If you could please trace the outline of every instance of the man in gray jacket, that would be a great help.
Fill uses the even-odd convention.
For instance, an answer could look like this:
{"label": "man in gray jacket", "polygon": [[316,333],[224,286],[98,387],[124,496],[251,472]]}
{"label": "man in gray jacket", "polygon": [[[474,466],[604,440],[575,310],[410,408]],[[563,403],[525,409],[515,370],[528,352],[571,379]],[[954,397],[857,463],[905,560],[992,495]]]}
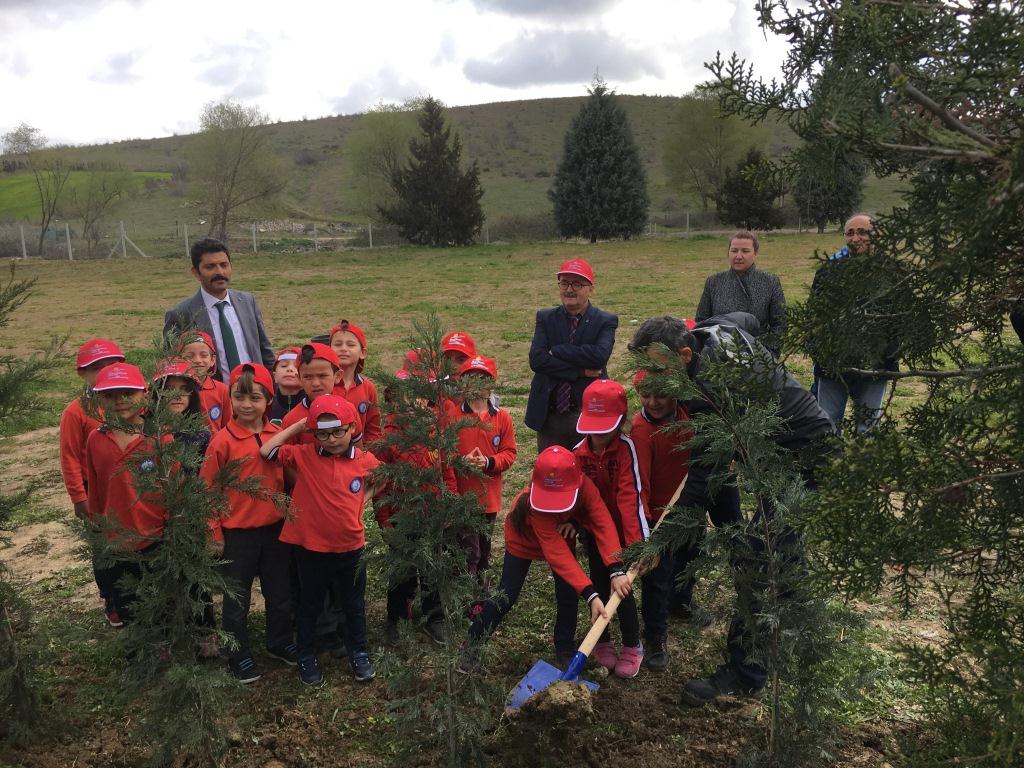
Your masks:
{"label": "man in gray jacket", "polygon": [[212,238],[197,240],[191,247],[192,273],[200,284],[200,289],[192,296],[183,300],[165,314],[164,337],[171,344],[181,332],[194,328],[209,333],[216,342],[218,360],[216,377],[226,382],[231,369],[236,365],[246,362],[262,363],[272,371],[275,359],[274,350],[266,332],[258,305],[252,294],[229,289],[232,267],[227,244]]}

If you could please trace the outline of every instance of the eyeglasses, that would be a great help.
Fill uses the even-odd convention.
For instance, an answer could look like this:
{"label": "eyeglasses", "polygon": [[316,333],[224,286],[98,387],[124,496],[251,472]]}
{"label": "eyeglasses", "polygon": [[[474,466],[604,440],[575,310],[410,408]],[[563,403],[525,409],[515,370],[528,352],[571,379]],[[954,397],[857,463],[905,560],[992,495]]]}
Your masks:
{"label": "eyeglasses", "polygon": [[314,430],[314,435],[316,439],[323,442],[333,438],[342,438],[350,429],[352,425],[347,425],[342,427],[328,430],[320,429]]}
{"label": "eyeglasses", "polygon": [[591,286],[589,282],[581,280],[575,280],[571,281],[562,279],[557,281],[558,287],[563,290],[568,290],[570,289],[578,291],[585,287]]}
{"label": "eyeglasses", "polygon": [[845,231],[845,236],[848,237],[858,236],[863,237],[870,237],[873,231],[869,229],[860,228],[855,229],[849,229]]}

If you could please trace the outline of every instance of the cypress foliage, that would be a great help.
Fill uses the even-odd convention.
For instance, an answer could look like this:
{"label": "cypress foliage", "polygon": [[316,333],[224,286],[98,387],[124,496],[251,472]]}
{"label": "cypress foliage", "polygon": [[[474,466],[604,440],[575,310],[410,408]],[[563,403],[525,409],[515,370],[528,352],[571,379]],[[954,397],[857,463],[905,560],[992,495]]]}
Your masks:
{"label": "cypress foliage", "polygon": [[792,193],[803,221],[814,224],[820,234],[830,222],[840,226],[857,210],[862,198],[862,187],[867,167],[858,158],[838,152],[830,142],[823,140],[807,144],[796,151],[791,168],[792,178]]}
{"label": "cypress foliage", "polygon": [[782,212],[774,203],[782,191],[775,169],[759,149],[751,148],[745,157],[734,168],[726,170],[721,192],[717,200],[718,215],[722,222],[747,230],[771,230],[782,226]]}
{"label": "cypress foliage", "polygon": [[556,224],[562,237],[586,237],[593,243],[600,239],[629,238],[640,234],[647,221],[649,202],[646,186],[646,176],[627,116],[616,100],[615,93],[596,75],[588,91],[590,96],[572,122],[565,136],[563,153],[549,195],[552,201]]}

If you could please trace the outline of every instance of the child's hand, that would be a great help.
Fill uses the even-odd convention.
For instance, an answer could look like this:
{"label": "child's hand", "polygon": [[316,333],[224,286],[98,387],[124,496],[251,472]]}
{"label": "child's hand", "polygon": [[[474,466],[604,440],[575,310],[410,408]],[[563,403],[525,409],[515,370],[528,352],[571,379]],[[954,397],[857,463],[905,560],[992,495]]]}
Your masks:
{"label": "child's hand", "polygon": [[569,522],[565,522],[558,526],[558,533],[567,541],[571,541],[575,538],[576,530],[574,526]]}
{"label": "child's hand", "polygon": [[596,378],[600,377],[601,373],[601,369],[584,369],[583,373],[585,377]]}
{"label": "child's hand", "polygon": [[74,503],[74,514],[83,521],[87,519],[88,515],[88,501],[80,501]]}
{"label": "child's hand", "polygon": [[611,577],[610,582],[612,591],[616,593],[621,599],[626,599],[631,594],[632,586],[628,579],[625,575],[616,575]]}
{"label": "child's hand", "polygon": [[591,624],[596,623],[599,618],[609,619],[603,602],[600,597],[594,597],[594,599],[590,601],[589,605],[591,620]]}

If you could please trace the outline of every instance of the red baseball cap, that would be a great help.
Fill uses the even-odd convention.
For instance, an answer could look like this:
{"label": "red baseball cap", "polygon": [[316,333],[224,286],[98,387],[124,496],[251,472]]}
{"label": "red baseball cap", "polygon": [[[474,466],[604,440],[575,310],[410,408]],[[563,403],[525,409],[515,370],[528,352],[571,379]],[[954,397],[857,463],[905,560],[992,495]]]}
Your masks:
{"label": "red baseball cap", "polygon": [[194,343],[203,343],[208,346],[216,359],[217,351],[213,338],[207,333],[203,331],[196,331],[196,332],[181,336],[179,347],[183,348],[188,345]]}
{"label": "red baseball cap", "polygon": [[594,274],[592,267],[587,261],[579,258],[575,258],[567,261],[562,264],[557,273],[558,277],[564,274],[569,274],[576,275],[585,279],[592,285],[595,283]]}
{"label": "red baseball cap", "polygon": [[[320,359],[329,362],[336,370],[341,368],[340,361],[337,355],[330,346],[316,342],[311,342],[301,347],[301,352],[305,353],[307,349],[313,350],[310,360]],[[303,355],[300,354],[298,365],[299,369],[303,364]]]}
{"label": "red baseball cap", "polygon": [[443,353],[453,351],[460,352],[470,357],[476,356],[477,352],[475,343],[471,336],[467,333],[459,331],[453,331],[445,336],[442,340],[441,348]]}
{"label": "red baseball cap", "polygon": [[626,414],[628,408],[626,392],[622,385],[612,379],[597,379],[584,390],[582,397],[581,413],[577,422],[576,431],[581,434],[604,434],[612,431],[620,425]]}
{"label": "red baseball cap", "polygon": [[165,359],[159,362],[152,377],[154,383],[170,377],[179,377],[188,379],[199,386],[201,382],[188,361],[175,358]]}
{"label": "red baseball cap", "polygon": [[557,513],[569,511],[575,506],[582,481],[583,475],[573,453],[562,446],[551,446],[539,454],[533,468],[530,489],[530,506],[538,512]]}
{"label": "red baseball cap", "polygon": [[431,383],[436,381],[436,371],[425,362],[426,352],[421,349],[413,349],[406,352],[403,358],[402,368],[411,374],[424,379]]}
{"label": "red baseball cap", "polygon": [[461,376],[471,372],[477,372],[486,374],[495,379],[497,378],[497,370],[496,365],[493,359],[483,356],[477,355],[465,361],[460,367],[458,373]]}
{"label": "red baseball cap", "polygon": [[272,374],[262,364],[246,363],[239,364],[231,371],[229,381],[229,390],[237,382],[244,372],[251,371],[253,375],[254,382],[262,387],[273,398],[275,391]]}
{"label": "red baseball cap", "polygon": [[110,359],[115,359],[119,362],[123,362],[126,358],[119,346],[114,341],[107,339],[95,338],[87,341],[79,348],[76,359],[76,368],[81,369],[89,366],[101,360]]}
{"label": "red baseball cap", "polygon": [[358,326],[344,319],[330,329],[329,338],[333,338],[335,334],[342,331],[346,331],[352,333],[358,339],[363,350],[367,350],[367,344],[365,332]]}
{"label": "red baseball cap", "polygon": [[144,390],[148,387],[146,380],[140,369],[133,365],[121,362],[113,364],[102,369],[99,373],[92,390],[98,392],[118,389],[139,390]]}
{"label": "red baseball cap", "polygon": [[[313,400],[308,413],[306,421],[307,426],[312,430],[324,428],[330,429],[349,424],[355,424],[356,431],[361,431],[361,421],[355,407],[344,398],[334,395],[321,395]],[[324,425],[319,424],[320,418],[333,416],[336,420]]]}
{"label": "red baseball cap", "polygon": [[298,365],[298,360],[301,353],[301,348],[296,346],[290,346],[284,348],[278,352],[275,361],[275,365],[282,361],[296,361],[296,365]]}

